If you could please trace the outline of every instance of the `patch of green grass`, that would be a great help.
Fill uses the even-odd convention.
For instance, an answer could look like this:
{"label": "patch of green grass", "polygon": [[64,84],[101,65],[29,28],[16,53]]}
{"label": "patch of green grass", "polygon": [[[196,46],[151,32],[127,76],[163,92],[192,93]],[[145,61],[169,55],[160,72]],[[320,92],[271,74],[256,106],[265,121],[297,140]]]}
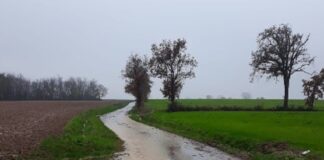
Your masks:
{"label": "patch of green grass", "polygon": [[122,141],[110,130],[102,123],[99,116],[116,110],[126,105],[124,104],[118,104],[116,105],[112,105],[102,108],[89,110],[89,111],[82,113],[71,120],[65,127],[64,132],[61,136],[54,137],[50,137],[46,139],[41,143],[39,148],[32,154],[26,159],[44,159],[48,160],[65,159],[79,159],[83,158],[90,159],[106,159],[112,156],[113,153],[122,150]]}
{"label": "patch of green grass", "polygon": [[[313,155],[317,155],[324,156],[324,112],[266,112],[240,111],[230,112],[226,111],[208,112],[180,112],[170,113],[166,112],[167,100],[153,100],[145,104],[152,109],[152,113],[145,116],[141,117],[141,121],[172,132],[207,143],[211,145],[219,147],[233,153],[237,153],[241,152],[245,154],[250,154],[251,159],[278,159],[278,156],[285,155],[282,159],[289,157],[293,159],[297,158],[296,153],[292,156],[290,153],[270,154],[263,154],[260,148],[262,144],[273,142],[281,142],[289,144],[291,151],[300,151],[310,149]],[[253,104],[253,100],[180,100],[180,103],[190,106],[194,106],[198,105],[202,106],[219,105],[244,105],[247,107]],[[269,107],[281,101],[279,100],[263,100],[264,105]],[[311,159],[314,157],[304,157],[300,156],[299,158]],[[295,103],[302,103],[302,101],[294,100]],[[320,105],[324,104],[321,100]],[[258,102],[254,101],[254,104]]]}
{"label": "patch of green grass", "polygon": [[[211,107],[232,106],[234,106],[246,108],[252,108],[259,105],[265,108],[273,108],[279,106],[283,104],[283,100],[275,99],[182,99],[177,101],[182,105],[190,107],[190,106],[194,107],[198,106],[199,107],[205,107],[203,106]],[[150,104],[153,104],[156,109],[164,109],[165,105],[169,102],[166,101],[156,100],[150,100]],[[302,106],[306,105],[304,100],[299,100],[291,99],[293,100],[289,100],[289,105],[292,106]],[[324,100],[319,100],[315,102],[315,109],[320,110],[324,110]]]}

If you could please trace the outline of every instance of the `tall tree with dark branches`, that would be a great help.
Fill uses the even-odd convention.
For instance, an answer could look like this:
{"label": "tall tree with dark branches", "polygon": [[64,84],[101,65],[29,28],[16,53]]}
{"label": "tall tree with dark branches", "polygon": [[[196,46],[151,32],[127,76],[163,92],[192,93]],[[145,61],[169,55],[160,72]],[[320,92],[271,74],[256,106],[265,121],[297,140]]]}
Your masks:
{"label": "tall tree with dark branches", "polygon": [[256,74],[263,75],[267,75],[267,78],[275,78],[282,77],[284,82],[284,102],[283,107],[287,109],[288,108],[289,90],[289,86],[291,77],[294,73],[299,72],[305,72],[304,68],[314,62],[314,58],[310,56],[307,52],[306,45],[309,39],[309,35],[305,37],[303,34],[294,34],[291,28],[287,25],[282,25],[278,26],[274,26],[264,30],[262,33],[260,33],[257,39],[258,49],[252,53],[252,63],[250,64],[253,68],[253,73],[251,74],[252,80]]}
{"label": "tall tree with dark branches", "polygon": [[184,84],[184,80],[190,78],[194,78],[195,74],[193,70],[197,65],[195,58],[186,53],[186,40],[182,39],[178,39],[174,41],[167,40],[163,40],[161,44],[153,44],[151,49],[152,51],[152,57],[150,60],[150,67],[152,75],[155,77],[163,79],[163,87],[161,90],[165,98],[166,96],[171,101],[171,105],[169,105],[169,110],[172,111],[175,109],[176,105],[175,101],[179,96],[182,88]]}
{"label": "tall tree with dark branches", "polygon": [[146,57],[143,58],[136,54],[130,56],[126,66],[125,70],[122,71],[122,75],[125,79],[126,83],[125,90],[126,93],[129,93],[133,95],[136,99],[136,108],[140,111],[142,110],[144,106],[144,102],[147,100],[149,95],[151,91],[151,85],[152,83],[150,79],[148,65],[148,61]]}
{"label": "tall tree with dark branches", "polygon": [[305,96],[307,96],[305,100],[305,104],[309,107],[310,110],[313,110],[314,108],[315,99],[316,100],[320,98],[323,98],[324,88],[324,69],[322,69],[320,73],[313,76],[312,76],[310,80],[303,80],[303,85],[304,89],[303,91]]}

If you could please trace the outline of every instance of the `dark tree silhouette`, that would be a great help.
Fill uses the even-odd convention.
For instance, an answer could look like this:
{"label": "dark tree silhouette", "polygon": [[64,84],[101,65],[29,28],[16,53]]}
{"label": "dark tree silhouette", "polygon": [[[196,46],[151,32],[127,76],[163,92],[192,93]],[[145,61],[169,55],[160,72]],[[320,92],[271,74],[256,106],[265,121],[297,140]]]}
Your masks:
{"label": "dark tree silhouette", "polygon": [[150,69],[153,76],[159,78],[163,79],[163,88],[161,90],[165,98],[166,96],[171,101],[171,105],[169,105],[169,110],[172,111],[176,106],[175,99],[180,97],[179,96],[184,83],[184,80],[188,78],[194,78],[195,74],[193,70],[197,65],[197,61],[192,57],[186,53],[186,40],[182,39],[178,39],[174,41],[167,40],[163,40],[159,45],[153,44],[151,49],[153,54],[150,63]]}
{"label": "dark tree silhouette", "polygon": [[318,98],[323,98],[324,86],[324,68],[323,68],[320,73],[313,76],[312,76],[310,80],[303,80],[303,83],[304,91],[303,91],[305,96],[307,96],[305,100],[305,104],[309,107],[310,110],[313,110],[314,108],[314,104],[315,100],[320,99]]}
{"label": "dark tree silhouette", "polygon": [[136,106],[138,110],[142,110],[144,106],[144,102],[147,100],[149,95],[151,91],[151,85],[152,83],[150,79],[148,65],[148,61],[146,57],[142,58],[138,55],[136,54],[130,56],[126,66],[125,70],[122,71],[122,75],[125,79],[126,83],[125,90],[126,93],[129,93],[133,95],[136,99]]}
{"label": "dark tree silhouette", "polygon": [[289,85],[290,79],[293,74],[297,72],[305,72],[304,68],[314,62],[314,58],[310,56],[307,52],[306,44],[309,39],[309,35],[304,38],[304,34],[294,34],[291,28],[287,25],[281,25],[279,26],[274,26],[264,30],[264,32],[260,33],[257,40],[258,48],[256,51],[252,52],[252,63],[250,64],[253,68],[253,73],[251,74],[252,80],[255,75],[259,73],[261,76],[266,74],[268,78],[273,78],[283,77],[284,85],[284,103],[283,107],[287,109],[288,108],[289,90]]}
{"label": "dark tree silhouette", "polygon": [[247,92],[242,92],[242,94],[241,95],[243,99],[251,99],[252,97],[251,93]]}
{"label": "dark tree silhouette", "polygon": [[79,78],[71,78],[65,81],[63,81],[61,77],[55,78],[43,79],[34,81],[30,81],[26,79],[20,75],[6,74],[2,73],[4,74],[0,74],[0,100],[96,100],[100,99],[107,94],[107,89],[102,85],[93,80],[89,81]]}

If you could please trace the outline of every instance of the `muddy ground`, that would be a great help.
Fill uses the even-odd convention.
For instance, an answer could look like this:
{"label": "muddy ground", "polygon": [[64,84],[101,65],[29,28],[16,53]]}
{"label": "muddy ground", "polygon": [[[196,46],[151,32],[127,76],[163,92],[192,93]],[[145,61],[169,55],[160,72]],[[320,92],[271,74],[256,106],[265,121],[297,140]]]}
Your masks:
{"label": "muddy ground", "polygon": [[118,101],[15,101],[13,102],[0,102],[0,159],[8,159],[11,157],[15,157],[19,155],[24,155],[30,153],[33,149],[37,147],[41,140],[50,135],[57,135],[62,133],[64,127],[71,118],[81,112],[92,108],[106,106],[107,104],[118,103]]}

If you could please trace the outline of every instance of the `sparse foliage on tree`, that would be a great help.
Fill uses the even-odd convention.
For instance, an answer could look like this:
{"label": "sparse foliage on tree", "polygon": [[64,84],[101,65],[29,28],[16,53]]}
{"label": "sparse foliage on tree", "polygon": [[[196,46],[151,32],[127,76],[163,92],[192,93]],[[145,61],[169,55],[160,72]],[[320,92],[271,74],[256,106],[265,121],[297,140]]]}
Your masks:
{"label": "sparse foliage on tree", "polygon": [[305,100],[305,103],[309,108],[311,111],[314,107],[314,103],[316,99],[317,101],[319,98],[323,98],[324,88],[324,69],[322,69],[320,73],[313,76],[312,76],[310,80],[303,80],[303,86],[304,90],[303,91],[305,96],[307,96]]}
{"label": "sparse foliage on tree", "polygon": [[132,94],[136,99],[136,106],[138,110],[140,110],[144,107],[144,103],[148,98],[149,95],[151,91],[151,87],[152,81],[151,83],[148,66],[148,61],[146,57],[143,58],[136,54],[130,56],[125,69],[125,70],[121,72],[126,81],[125,92],[128,93]]}
{"label": "sparse foliage on tree", "polygon": [[197,65],[195,58],[186,53],[186,40],[182,39],[178,39],[174,41],[167,40],[163,40],[161,44],[153,44],[151,49],[152,51],[152,57],[150,61],[150,69],[153,76],[159,78],[163,79],[163,87],[161,90],[164,96],[168,98],[172,102],[169,106],[169,110],[172,111],[176,105],[175,101],[179,96],[182,88],[184,84],[184,80],[190,78],[194,78],[195,76],[194,69]]}
{"label": "sparse foliage on tree", "polygon": [[307,52],[306,45],[309,39],[309,35],[305,37],[303,34],[294,34],[291,28],[287,25],[282,25],[278,26],[274,26],[264,30],[264,32],[260,33],[257,40],[258,47],[256,51],[252,52],[252,63],[250,64],[253,68],[253,72],[251,75],[252,79],[257,74],[261,75],[265,75],[269,78],[275,78],[282,77],[284,82],[284,103],[283,107],[288,109],[289,89],[289,85],[291,77],[294,73],[299,72],[304,72],[305,67],[314,62],[314,58],[310,56]]}

